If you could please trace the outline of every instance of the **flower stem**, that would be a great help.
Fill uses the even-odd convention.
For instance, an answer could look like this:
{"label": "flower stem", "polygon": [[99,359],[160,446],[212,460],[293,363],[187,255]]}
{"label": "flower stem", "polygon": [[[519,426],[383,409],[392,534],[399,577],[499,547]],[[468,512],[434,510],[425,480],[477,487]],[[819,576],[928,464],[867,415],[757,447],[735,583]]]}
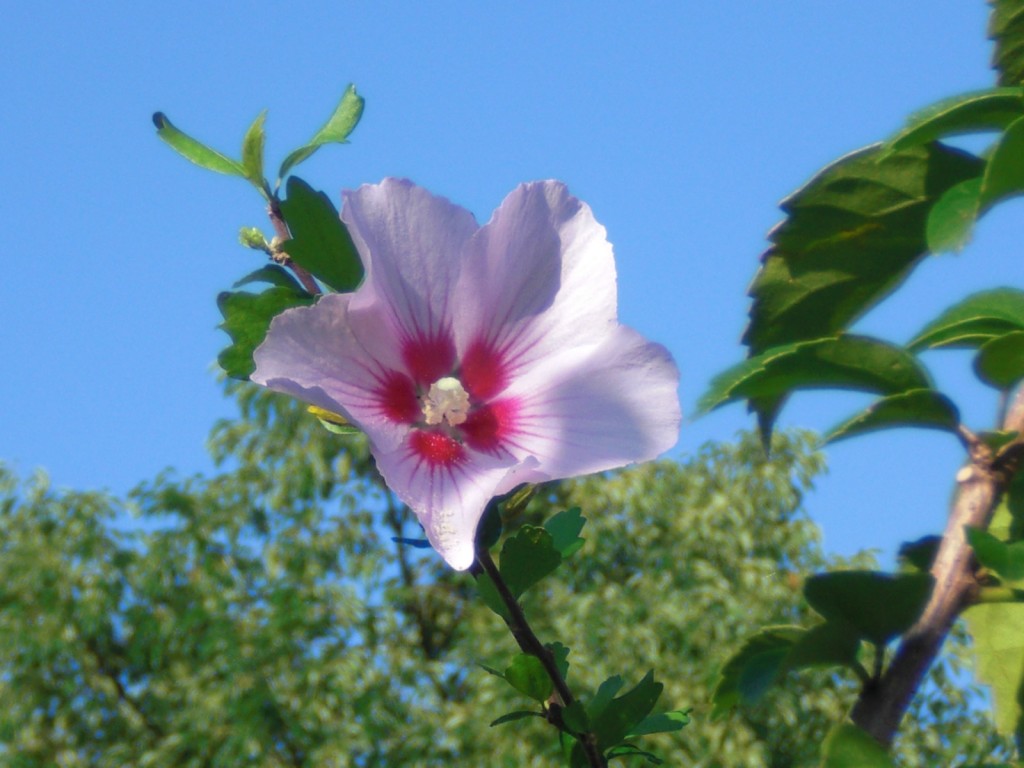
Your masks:
{"label": "flower stem", "polygon": [[[522,651],[539,659],[553,684],[562,706],[567,707],[574,703],[575,699],[557,666],[553,655],[549,649],[542,644],[530,626],[521,607],[504,580],[486,547],[478,546],[476,556],[477,563],[494,584],[497,592],[508,611],[508,616],[504,619],[519,646]],[[591,768],[606,768],[607,763],[598,747],[595,734],[589,732],[580,734],[573,734],[579,741]]]}

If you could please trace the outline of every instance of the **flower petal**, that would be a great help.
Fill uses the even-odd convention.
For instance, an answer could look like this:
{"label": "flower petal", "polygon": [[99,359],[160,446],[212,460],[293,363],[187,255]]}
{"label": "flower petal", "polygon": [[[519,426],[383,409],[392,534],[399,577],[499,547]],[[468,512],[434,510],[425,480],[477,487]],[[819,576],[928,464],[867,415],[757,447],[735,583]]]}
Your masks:
{"label": "flower petal", "polygon": [[359,309],[375,304],[388,308],[391,324],[410,373],[420,381],[430,383],[452,367],[455,357],[452,327],[451,293],[458,277],[465,248],[479,226],[470,212],[405,180],[385,179],[380,185],[366,185],[345,194],[341,215],[365,264],[367,276],[353,298],[353,309]]}
{"label": "flower petal", "polygon": [[555,351],[599,342],[616,327],[616,280],[612,248],[588,206],[570,195],[562,183],[547,180],[519,186],[508,196],[474,238],[459,279],[457,294],[460,321],[456,329],[458,346],[464,357],[497,358],[503,367],[501,379],[504,384]]}
{"label": "flower petal", "polygon": [[[487,504],[496,494],[495,489],[510,476],[515,476],[515,460],[507,454],[496,456],[463,450],[456,455],[432,453],[429,448],[424,452],[414,439],[394,451],[376,454],[378,468],[387,484],[415,513],[434,549],[456,570],[466,570],[473,562],[476,529]],[[435,434],[412,431],[410,438]]]}
{"label": "flower petal", "polygon": [[[536,482],[592,473],[652,459],[673,446],[678,438],[681,415],[677,390],[679,373],[666,348],[648,341],[631,329],[619,325],[600,346],[576,350],[550,358],[511,385],[503,396],[517,402],[516,427],[505,439],[504,446],[519,457],[534,457],[538,464],[526,480]],[[505,493],[511,488],[499,486],[497,493]]]}
{"label": "flower petal", "polygon": [[[360,312],[351,308],[352,294],[329,294],[321,297],[313,306],[290,309],[275,317],[263,342],[254,352],[255,370],[251,377],[252,381],[326,409],[340,413],[366,432],[374,445],[381,450],[391,450],[404,441],[409,426],[399,416],[407,409],[401,383],[395,376],[404,376],[380,362],[397,345],[378,307],[372,306]],[[410,380],[406,394],[416,399]]]}

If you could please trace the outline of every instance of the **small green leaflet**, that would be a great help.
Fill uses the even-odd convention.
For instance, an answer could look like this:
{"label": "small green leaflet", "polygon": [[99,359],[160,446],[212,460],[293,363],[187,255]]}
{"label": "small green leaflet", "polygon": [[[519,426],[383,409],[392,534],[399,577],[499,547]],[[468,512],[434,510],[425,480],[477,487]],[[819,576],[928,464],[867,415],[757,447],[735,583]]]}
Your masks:
{"label": "small green leaflet", "polygon": [[979,350],[974,362],[974,369],[979,378],[986,383],[1000,390],[1007,391],[1024,378],[1024,331],[1015,331],[985,342]]}
{"label": "small green leaflet", "polygon": [[156,112],[153,116],[153,121],[157,128],[158,136],[171,147],[193,163],[205,168],[219,173],[246,178],[246,171],[242,164],[214,150],[176,128],[162,112]]}
{"label": "small green leaflet", "polygon": [[260,189],[266,191],[266,184],[263,171],[265,138],[264,125],[266,114],[266,109],[258,115],[245,134],[242,147],[242,163],[247,179]]}
{"label": "small green leaflet", "polygon": [[967,245],[972,236],[974,227],[980,211],[980,200],[982,181],[980,177],[961,182],[947,190],[929,212],[926,224],[926,238],[928,250],[935,254],[946,252],[958,253]]}
{"label": "small green leaflet", "polygon": [[349,84],[341,100],[328,120],[306,144],[290,153],[282,163],[279,172],[279,180],[284,178],[292,168],[306,159],[322,146],[329,143],[347,143],[347,139],[358,123],[363,113],[365,102],[356,92],[355,85]]}

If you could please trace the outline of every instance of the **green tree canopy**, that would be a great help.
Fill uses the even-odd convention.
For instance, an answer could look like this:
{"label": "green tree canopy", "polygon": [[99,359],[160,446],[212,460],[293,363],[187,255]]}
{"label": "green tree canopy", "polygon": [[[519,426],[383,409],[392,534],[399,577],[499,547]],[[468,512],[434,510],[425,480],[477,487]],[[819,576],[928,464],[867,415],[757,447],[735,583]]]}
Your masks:
{"label": "green tree canopy", "polygon": [[[503,666],[515,649],[501,621],[476,598],[473,578],[444,569],[435,554],[390,540],[421,536],[412,516],[380,485],[362,438],[331,435],[297,403],[244,386],[234,386],[242,417],[216,425],[209,444],[221,471],[212,477],[180,478],[169,472],[139,486],[126,501],[100,494],[53,490],[41,474],[21,485],[6,468],[0,474],[0,766],[519,766],[539,764],[537,754],[559,761],[550,729],[530,719],[490,728],[495,713],[524,708],[513,690],[477,665]],[[692,709],[692,724],[675,733],[652,737],[653,749],[673,765],[720,766],[815,766],[821,739],[852,703],[853,686],[831,673],[799,674],[755,707],[712,721],[709,702],[719,669],[745,636],[766,624],[799,623],[809,615],[800,590],[805,574],[844,564],[824,557],[817,528],[802,510],[802,498],[824,466],[806,433],[778,434],[770,459],[752,435],[708,446],[686,462],[661,461],[614,474],[546,487],[507,530],[577,505],[588,519],[585,550],[523,601],[539,636],[571,645],[569,678],[584,695],[616,671],[655,669],[666,686],[660,705]],[[958,665],[966,641],[958,634],[917,704],[899,750],[907,766],[941,765],[1002,753],[989,724],[970,704],[977,693],[963,687]]]}

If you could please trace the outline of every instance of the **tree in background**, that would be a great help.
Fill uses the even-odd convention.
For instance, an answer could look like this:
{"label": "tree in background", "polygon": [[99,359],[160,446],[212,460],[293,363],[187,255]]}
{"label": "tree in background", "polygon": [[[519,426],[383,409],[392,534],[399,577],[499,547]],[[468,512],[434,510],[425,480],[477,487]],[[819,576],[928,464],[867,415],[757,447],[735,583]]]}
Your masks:
{"label": "tree in background", "polygon": [[[472,577],[450,571],[423,550],[391,541],[420,536],[412,515],[379,483],[362,437],[332,435],[293,401],[246,386],[233,387],[243,417],[216,425],[209,444],[223,472],[210,478],[178,478],[169,472],[138,487],[127,502],[96,493],[53,491],[41,475],[21,487],[7,470],[0,483],[0,766],[362,766],[537,765],[540,754],[559,764],[547,727],[531,717],[489,728],[495,710],[522,709],[522,697],[478,665],[502,664],[512,646],[505,627],[478,599]],[[801,592],[804,575],[831,567],[872,565],[866,554],[843,562],[824,556],[817,528],[802,511],[802,496],[825,467],[806,433],[777,434],[770,459],[753,435],[705,447],[697,456],[546,487],[506,528],[514,529],[585,501],[590,530],[586,556],[566,562],[563,576],[522,598],[540,636],[572,638],[569,678],[591,690],[615,670],[657,668],[672,701],[693,708],[688,728],[659,736],[661,751],[693,766],[808,766],[817,764],[821,739],[852,703],[856,686],[830,671],[793,674],[758,703],[712,719],[711,690],[736,641],[763,626],[806,622],[809,612]],[[907,766],[947,765],[1009,753],[984,716],[971,708],[978,692],[962,686],[963,633],[957,633],[930,677],[897,749]]]}

